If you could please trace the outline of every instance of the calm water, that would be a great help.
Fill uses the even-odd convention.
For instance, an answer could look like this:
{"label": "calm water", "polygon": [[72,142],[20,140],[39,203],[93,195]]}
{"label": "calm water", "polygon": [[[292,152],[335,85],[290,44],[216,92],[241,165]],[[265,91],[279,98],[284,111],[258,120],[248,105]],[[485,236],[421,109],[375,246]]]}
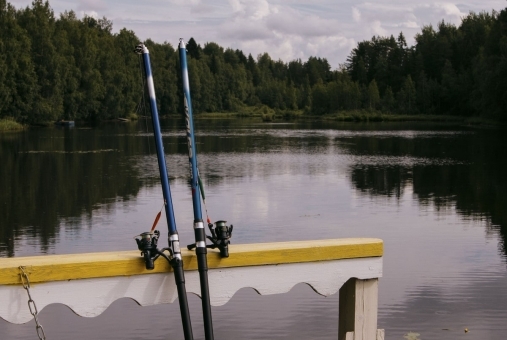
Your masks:
{"label": "calm water", "polygon": [[[247,243],[349,237],[378,237],[385,241],[384,276],[380,282],[379,328],[385,328],[388,339],[403,339],[408,332],[420,333],[419,339],[505,339],[507,332],[507,272],[506,268],[507,208],[507,133],[497,130],[484,130],[441,124],[347,124],[315,122],[264,124],[250,120],[196,121],[199,165],[206,189],[208,210],[212,220],[225,219],[235,225],[233,243]],[[0,135],[0,256],[19,256],[137,249],[132,237],[148,229],[162,204],[151,124],[141,121],[133,124],[112,124],[91,128],[62,129],[52,128]],[[314,293],[310,287],[300,283],[287,294],[260,297],[250,288],[241,289],[225,306],[213,308],[216,339],[337,339],[338,296],[323,297]],[[183,339],[178,304],[143,307],[128,299],[121,299],[96,318],[80,318],[63,305],[51,305],[42,310],[39,317],[49,339]],[[182,121],[164,120],[162,124],[177,225],[183,244],[193,242],[191,198],[188,183],[187,150]],[[0,319],[0,339],[36,339],[34,324],[12,325]],[[195,337],[203,338],[200,299],[192,294],[189,298]]]}

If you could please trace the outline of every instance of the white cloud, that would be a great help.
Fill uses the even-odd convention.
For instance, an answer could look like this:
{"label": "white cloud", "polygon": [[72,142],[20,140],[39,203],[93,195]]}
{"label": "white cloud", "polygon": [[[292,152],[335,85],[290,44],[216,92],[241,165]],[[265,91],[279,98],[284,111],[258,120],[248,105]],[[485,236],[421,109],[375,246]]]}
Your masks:
{"label": "white cloud", "polygon": [[169,0],[169,2],[171,5],[178,6],[195,6],[200,4],[202,2],[199,0]]}
{"label": "white cloud", "polygon": [[361,18],[361,14],[359,10],[359,9],[355,8],[357,7],[352,7],[352,17],[355,23],[356,22],[360,22]]}
{"label": "white cloud", "polygon": [[268,28],[274,31],[288,35],[293,35],[310,38],[310,37],[329,36],[336,34],[339,30],[339,22],[335,20],[322,19],[314,15],[306,15],[289,8],[283,10],[270,16],[266,19],[266,24]]}
{"label": "white cloud", "polygon": [[224,23],[219,28],[220,36],[234,40],[241,40],[246,41],[255,40],[268,39],[272,37],[272,32],[264,25],[260,25],[256,22],[244,21],[240,19],[237,19],[232,21]]}
{"label": "white cloud", "polygon": [[229,0],[229,3],[233,10],[233,12],[237,12],[241,11],[241,4],[239,0]]}
{"label": "white cloud", "polygon": [[405,22],[401,23],[397,26],[399,27],[402,28],[419,28],[419,25],[414,21],[407,21]]}
{"label": "white cloud", "polygon": [[[391,35],[397,36],[401,30],[406,37],[409,45],[414,43],[414,35],[420,31],[421,27],[431,24],[435,27],[441,20],[458,25],[460,24],[462,18],[467,14],[458,8],[456,4],[448,2],[428,2],[422,3],[414,1],[404,1],[392,0],[394,1],[366,2],[360,3],[355,5],[361,15],[357,25],[362,25],[370,30],[363,29],[361,33],[365,34],[386,36]],[[361,40],[370,39],[372,36],[366,36]]]}
{"label": "white cloud", "polygon": [[371,22],[370,26],[372,34],[373,35],[381,36],[385,36],[388,35],[388,31],[383,28],[381,22],[377,20]]}
{"label": "white cloud", "polygon": [[212,6],[208,4],[203,3],[199,3],[191,7],[191,13],[196,14],[208,14],[215,11],[215,8]]}
{"label": "white cloud", "polygon": [[242,18],[258,20],[263,18],[269,15],[272,11],[271,6],[267,0],[228,0],[231,6],[235,15],[241,16]]}
{"label": "white cloud", "polygon": [[88,11],[92,10],[99,11],[104,11],[107,7],[103,0],[79,0],[77,9],[83,11]]}
{"label": "white cloud", "polygon": [[458,18],[458,19],[465,15],[466,15],[466,13],[462,13],[458,8],[457,6],[451,3],[437,3],[436,5],[435,3],[435,8],[440,9],[442,9],[445,14],[445,15]]}
{"label": "white cloud", "polygon": [[93,11],[80,11],[79,14],[81,18],[85,17],[86,16],[96,19],[99,19],[99,14],[97,12]]}

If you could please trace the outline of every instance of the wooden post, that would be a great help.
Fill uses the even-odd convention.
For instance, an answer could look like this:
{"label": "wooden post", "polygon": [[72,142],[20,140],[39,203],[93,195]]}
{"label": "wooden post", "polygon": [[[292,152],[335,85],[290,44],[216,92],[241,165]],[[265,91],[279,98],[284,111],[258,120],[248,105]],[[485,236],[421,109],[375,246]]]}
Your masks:
{"label": "wooden post", "polygon": [[[377,332],[378,287],[378,279],[372,279],[362,280],[351,277],[342,287],[339,292],[339,317],[338,340],[376,340],[378,337]],[[383,340],[383,331],[380,331],[380,335]]]}

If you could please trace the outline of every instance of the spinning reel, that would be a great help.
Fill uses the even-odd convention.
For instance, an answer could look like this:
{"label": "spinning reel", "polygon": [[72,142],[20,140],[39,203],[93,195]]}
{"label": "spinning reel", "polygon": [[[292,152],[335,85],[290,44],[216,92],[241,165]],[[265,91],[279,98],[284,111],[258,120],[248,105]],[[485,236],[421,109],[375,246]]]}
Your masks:
{"label": "spinning reel", "polygon": [[[206,248],[214,249],[219,248],[221,257],[229,257],[228,245],[230,244],[230,238],[232,237],[233,225],[228,226],[226,225],[227,221],[220,220],[220,221],[215,222],[215,227],[213,223],[208,223],[209,228],[212,236],[205,235],[212,243],[211,245],[206,245]],[[188,249],[191,250],[196,247],[195,243],[187,246]]]}
{"label": "spinning reel", "polygon": [[[171,262],[172,255],[172,250],[169,248],[158,249],[157,245],[160,233],[157,229],[152,232],[145,232],[139,235],[141,238],[137,238],[135,239],[142,256],[144,257],[146,268],[148,270],[154,270],[154,261],[160,256],[164,257],[167,261]],[[170,257],[163,253],[166,249],[170,252]]]}

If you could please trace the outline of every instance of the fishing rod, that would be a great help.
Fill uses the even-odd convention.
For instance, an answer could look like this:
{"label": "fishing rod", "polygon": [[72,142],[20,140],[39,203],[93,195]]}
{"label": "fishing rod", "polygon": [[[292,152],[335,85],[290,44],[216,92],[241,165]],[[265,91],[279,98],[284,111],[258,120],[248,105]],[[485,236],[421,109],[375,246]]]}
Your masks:
{"label": "fishing rod", "polygon": [[[201,292],[201,298],[203,314],[205,335],[206,340],[214,340],[208,280],[207,253],[207,248],[219,248],[221,257],[229,257],[228,247],[232,234],[233,226],[227,226],[225,221],[222,220],[215,222],[216,228],[211,222],[207,211],[204,191],[197,165],[197,156],[193,120],[193,115],[190,92],[186,51],[186,47],[183,39],[180,39],[179,48],[179,53],[182,79],[184,108],[190,169],[190,177],[194,218],[194,225],[195,243],[187,246],[189,250],[195,249],[198,264]],[[208,226],[212,236],[207,236],[205,232],[200,200],[201,196],[205,207]],[[210,246],[205,243],[208,238],[212,243]]]}
{"label": "fishing rod", "polygon": [[[194,133],[192,108],[188,75],[188,70],[185,45],[182,38],[180,39],[179,48],[179,53],[183,84],[184,104],[187,137],[189,157],[191,182],[194,219],[194,228],[199,230],[195,232],[196,243],[186,246],[190,251],[196,247],[205,249],[198,251],[206,253],[206,248],[214,249],[219,248],[221,257],[229,257],[228,246],[232,237],[233,225],[227,226],[224,220],[215,221],[216,228],[211,222],[207,210],[204,190],[197,166],[197,159]],[[207,236],[204,231],[200,201],[199,191],[206,211],[207,222],[212,236]],[[206,245],[206,238],[211,241],[212,245]]]}
{"label": "fishing rod", "polygon": [[[138,44],[135,49],[135,53],[142,55],[144,63],[144,69],[148,88],[156,149],[161,181],[163,194],[165,211],[169,232],[168,241],[169,247],[161,250],[157,248],[158,239],[160,235],[159,231],[155,229],[161,213],[158,214],[150,231],[141,234],[141,239],[135,239],[144,257],[147,270],[154,269],[154,261],[161,256],[168,260],[173,269],[176,284],[185,340],[193,340],[193,336],[186,292],[182,258],[180,249],[179,240],[174,214],[166,164],[157,107],[153,78],[148,48],[143,44]],[[163,253],[169,250],[169,256]]]}
{"label": "fishing rod", "polygon": [[180,38],[179,49],[179,53],[183,87],[184,105],[190,169],[190,173],[194,218],[195,250],[198,263],[198,269],[200,281],[202,307],[205,336],[205,340],[214,340],[211,309],[209,292],[208,277],[206,238],[202,216],[198,179],[197,163],[191,101],[188,76],[188,72],[185,43]]}

